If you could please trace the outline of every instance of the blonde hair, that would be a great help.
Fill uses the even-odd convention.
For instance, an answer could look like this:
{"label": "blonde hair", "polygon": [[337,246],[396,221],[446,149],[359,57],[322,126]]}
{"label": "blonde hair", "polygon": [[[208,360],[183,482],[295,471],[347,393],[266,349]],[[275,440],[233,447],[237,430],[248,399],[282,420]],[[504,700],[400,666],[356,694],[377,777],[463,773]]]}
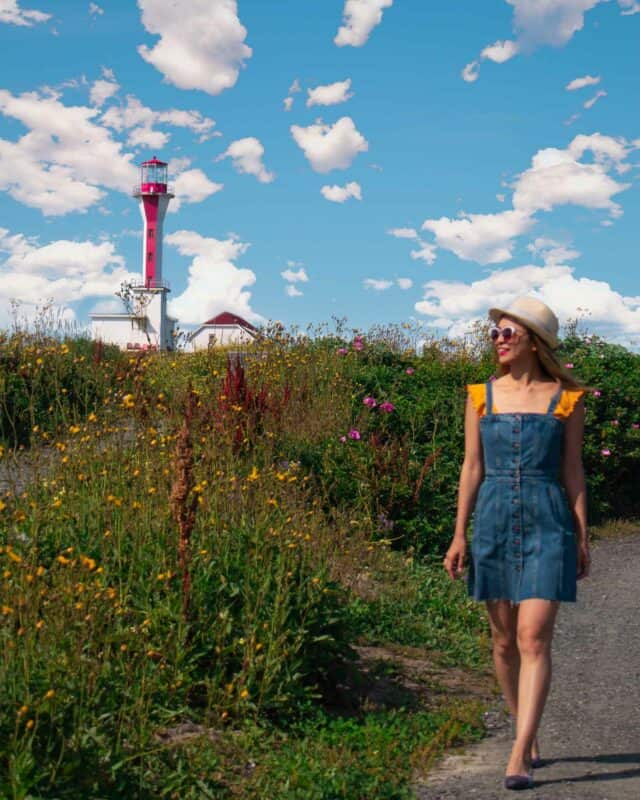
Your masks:
{"label": "blonde hair", "polygon": [[[522,323],[520,323],[526,330],[536,348],[536,353],[541,370],[548,377],[560,383],[563,389],[574,390],[589,390],[589,387],[579,380],[566,368],[561,364],[553,349],[540,337],[533,331],[528,328]],[[498,372],[501,376],[507,374],[509,370],[508,366],[502,365],[498,363]]]}

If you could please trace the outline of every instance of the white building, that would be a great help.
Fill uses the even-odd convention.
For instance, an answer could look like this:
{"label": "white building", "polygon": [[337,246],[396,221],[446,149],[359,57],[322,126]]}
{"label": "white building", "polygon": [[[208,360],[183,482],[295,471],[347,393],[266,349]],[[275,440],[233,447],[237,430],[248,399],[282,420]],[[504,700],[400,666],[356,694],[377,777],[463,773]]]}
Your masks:
{"label": "white building", "polygon": [[190,349],[194,351],[216,346],[237,345],[245,345],[254,342],[258,336],[257,329],[241,317],[230,312],[222,312],[206,322],[190,334],[188,340]]}

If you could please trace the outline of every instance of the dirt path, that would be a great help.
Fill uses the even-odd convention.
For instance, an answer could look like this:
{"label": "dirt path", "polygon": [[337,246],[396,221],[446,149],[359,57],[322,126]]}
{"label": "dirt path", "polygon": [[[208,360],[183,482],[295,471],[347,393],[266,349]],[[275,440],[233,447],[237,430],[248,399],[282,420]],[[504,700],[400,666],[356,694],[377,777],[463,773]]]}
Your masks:
{"label": "dirt path", "polygon": [[[542,753],[548,760],[544,767],[535,771],[535,788],[518,795],[531,800],[638,800],[640,796],[640,612],[640,537],[640,533],[632,536],[598,542],[593,546],[593,575],[579,586],[579,603],[562,605],[554,643],[554,674],[552,690],[541,726],[540,742]],[[502,788],[503,774],[511,743],[511,726],[500,708],[488,716],[489,734],[485,740],[463,753],[446,756],[415,789],[418,800],[503,800],[517,795]]]}

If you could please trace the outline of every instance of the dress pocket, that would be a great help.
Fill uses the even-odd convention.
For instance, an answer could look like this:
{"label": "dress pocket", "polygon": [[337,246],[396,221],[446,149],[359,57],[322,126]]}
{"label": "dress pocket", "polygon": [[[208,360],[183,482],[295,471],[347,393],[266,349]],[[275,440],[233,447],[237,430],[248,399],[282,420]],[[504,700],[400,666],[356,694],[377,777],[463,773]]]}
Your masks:
{"label": "dress pocket", "polygon": [[548,492],[549,506],[554,520],[568,532],[573,533],[574,528],[573,517],[569,507],[565,492],[558,483],[552,483],[548,485]]}

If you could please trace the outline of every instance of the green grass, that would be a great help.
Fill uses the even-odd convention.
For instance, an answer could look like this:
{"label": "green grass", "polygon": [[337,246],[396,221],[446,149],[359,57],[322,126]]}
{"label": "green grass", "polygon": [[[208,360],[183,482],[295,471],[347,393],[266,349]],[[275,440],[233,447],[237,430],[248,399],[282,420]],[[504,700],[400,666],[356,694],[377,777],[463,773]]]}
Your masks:
{"label": "green grass", "polygon": [[[31,448],[30,461],[42,460],[44,478],[0,500],[0,797],[11,798],[299,798],[409,798],[412,774],[427,767],[444,746],[480,735],[482,691],[457,700],[465,675],[485,673],[488,655],[486,623],[479,607],[467,599],[464,584],[449,582],[439,562],[452,528],[462,437],[463,383],[484,379],[492,367],[483,348],[445,342],[428,346],[422,359],[377,337],[361,347],[337,337],[298,340],[279,333],[243,371],[226,364],[224,352],[161,354],[130,358],[81,341],[20,336],[0,338],[0,459],[9,459],[15,446]],[[592,480],[593,496],[606,507],[634,505],[637,492],[629,490],[638,456],[637,399],[631,385],[638,359],[602,342],[571,340],[575,361],[597,378],[608,368],[608,397],[588,410],[595,420],[587,442],[587,458],[600,464],[605,444],[612,454]],[[187,724],[204,735],[162,738],[162,731]],[[357,663],[356,652],[368,649],[381,655],[379,663]],[[372,680],[391,694],[384,703],[366,688]],[[443,671],[459,680],[450,697]],[[618,465],[619,481],[602,478]],[[375,408],[362,402],[375,395]]]}

